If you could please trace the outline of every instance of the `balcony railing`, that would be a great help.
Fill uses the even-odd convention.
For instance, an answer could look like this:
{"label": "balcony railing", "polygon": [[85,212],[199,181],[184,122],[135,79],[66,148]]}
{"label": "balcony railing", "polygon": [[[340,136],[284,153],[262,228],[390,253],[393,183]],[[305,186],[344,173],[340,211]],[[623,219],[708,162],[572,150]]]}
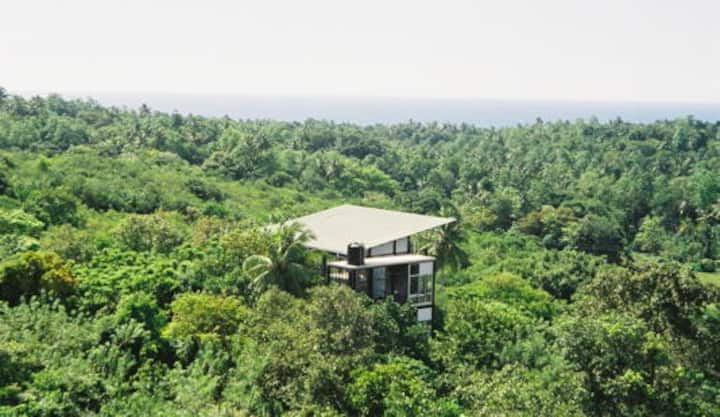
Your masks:
{"label": "balcony railing", "polygon": [[432,293],[421,293],[417,294],[409,294],[408,299],[409,303],[413,305],[422,304],[432,303]]}

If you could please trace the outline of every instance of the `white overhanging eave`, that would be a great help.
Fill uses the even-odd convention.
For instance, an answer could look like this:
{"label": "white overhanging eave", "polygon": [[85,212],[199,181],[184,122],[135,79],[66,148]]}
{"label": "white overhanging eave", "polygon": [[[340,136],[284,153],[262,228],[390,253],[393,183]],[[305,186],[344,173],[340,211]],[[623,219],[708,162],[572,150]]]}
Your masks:
{"label": "white overhanging eave", "polygon": [[431,262],[435,260],[435,257],[415,254],[406,254],[402,255],[391,255],[365,258],[363,265],[353,265],[348,263],[347,260],[334,261],[327,264],[328,267],[333,267],[348,270],[357,270],[374,268],[379,267],[385,267],[397,265],[404,265],[425,262]]}
{"label": "white overhanging eave", "polygon": [[369,248],[377,246],[410,236],[454,222],[455,218],[446,218],[350,205],[342,205],[290,221],[299,223],[310,231],[314,237],[305,245],[309,247],[346,256],[347,245],[353,242],[358,242]]}

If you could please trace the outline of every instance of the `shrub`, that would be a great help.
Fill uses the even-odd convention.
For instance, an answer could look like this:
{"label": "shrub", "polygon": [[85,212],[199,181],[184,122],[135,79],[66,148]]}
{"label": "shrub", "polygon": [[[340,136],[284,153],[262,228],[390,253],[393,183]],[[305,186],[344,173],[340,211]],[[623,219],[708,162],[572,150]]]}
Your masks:
{"label": "shrub", "polygon": [[477,298],[462,298],[451,301],[448,305],[447,315],[445,321],[445,328],[432,342],[432,357],[446,368],[451,369],[463,369],[470,371],[475,368],[500,368],[503,364],[504,352],[529,335],[536,326],[535,320],[516,309],[502,302],[482,300]]}
{"label": "shrub", "polygon": [[10,210],[0,209],[0,234],[10,234],[31,235],[35,235],[41,231],[45,224],[32,215],[18,209]]}
{"label": "shrub", "polygon": [[194,178],[186,181],[185,185],[189,191],[199,198],[206,200],[210,200],[221,201],[225,199],[224,193],[215,185],[203,180]]}
{"label": "shrub", "polygon": [[500,273],[468,284],[450,289],[448,294],[451,299],[466,298],[493,301],[500,301],[513,306],[537,318],[549,319],[556,314],[558,307],[549,294],[542,290],[534,288],[529,282],[515,275],[507,273]]}
{"label": "shrub", "polygon": [[47,225],[54,225],[67,223],[77,225],[81,222],[77,212],[77,203],[75,197],[63,190],[59,189],[44,189],[35,191],[29,196],[24,205],[26,210],[33,214]]}
{"label": "shrub", "polygon": [[164,213],[157,213],[150,215],[131,215],[119,225],[118,232],[120,241],[126,248],[137,251],[152,251],[162,253],[168,253],[182,242],[182,236],[179,230],[169,221],[168,216]]}
{"label": "shrub", "polygon": [[573,248],[597,255],[602,255],[607,256],[608,260],[612,262],[618,262],[624,247],[624,238],[619,224],[615,221],[609,218],[592,215],[588,215],[576,223],[571,223],[564,231],[566,238],[566,243]]}
{"label": "shrub", "polygon": [[432,415],[454,415],[459,409],[451,403],[439,402],[432,384],[432,371],[421,362],[403,357],[391,357],[388,363],[377,364],[368,369],[361,369],[354,372],[354,381],[348,388],[350,401],[354,408],[359,411],[359,416],[402,416],[406,417]]}
{"label": "shrub", "polygon": [[43,290],[55,296],[65,297],[72,293],[76,284],[76,280],[69,268],[57,254],[50,252],[33,251],[20,254],[0,263],[0,298],[14,304],[18,303],[23,296],[29,296],[38,294]]}
{"label": "shrub", "polygon": [[239,298],[228,296],[222,296],[203,293],[186,293],[177,297],[171,304],[172,320],[165,330],[164,335],[173,339],[181,339],[189,337],[196,337],[201,339],[222,337],[230,335],[236,332],[240,323],[247,313],[247,309]]}
{"label": "shrub", "polygon": [[0,171],[0,195],[7,194],[9,194],[10,188],[10,182],[6,173],[2,171]]}
{"label": "shrub", "polygon": [[97,249],[90,233],[85,230],[78,229],[68,224],[51,227],[43,236],[41,240],[43,248],[58,253],[62,258],[82,262],[89,260],[94,254]]}

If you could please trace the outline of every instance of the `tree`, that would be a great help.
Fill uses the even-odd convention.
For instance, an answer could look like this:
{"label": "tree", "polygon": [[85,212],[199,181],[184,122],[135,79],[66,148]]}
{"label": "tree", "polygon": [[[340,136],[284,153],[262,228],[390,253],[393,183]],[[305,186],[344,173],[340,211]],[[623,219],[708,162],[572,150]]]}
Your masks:
{"label": "tree", "polygon": [[376,339],[374,316],[369,306],[371,300],[346,286],[317,286],[309,291],[309,301],[298,300],[277,289],[270,289],[261,295],[252,316],[249,337],[240,347],[238,366],[233,374],[226,395],[231,404],[248,409],[259,415],[285,415],[292,412],[302,416],[306,410],[335,409],[347,415],[350,411],[346,391],[352,380],[352,370],[373,362]]}
{"label": "tree", "polygon": [[460,243],[465,239],[465,235],[460,225],[459,212],[454,206],[446,205],[441,210],[439,214],[443,217],[451,217],[455,219],[454,223],[447,224],[437,228],[430,232],[420,249],[421,252],[429,254],[435,257],[438,268],[447,266],[454,270],[463,268],[469,265],[469,258],[466,252],[460,247]]}
{"label": "tree", "polygon": [[[65,416],[79,415],[101,403],[101,398],[107,395],[106,387],[118,381],[109,375],[102,375],[95,363],[86,356],[91,348],[98,345],[98,335],[95,328],[85,318],[71,316],[59,302],[49,303],[37,299],[12,307],[0,302],[0,338],[3,342],[0,351],[4,350],[16,374],[12,377],[17,381],[8,387],[17,393],[6,402],[0,399],[0,412],[7,415]],[[0,382],[0,393],[5,388]]]}
{"label": "tree", "polygon": [[529,282],[515,275],[507,273],[500,273],[465,285],[452,288],[448,290],[448,296],[450,300],[461,299],[475,299],[491,301],[499,301],[516,308],[533,317],[549,320],[558,312],[559,308],[553,301],[551,296],[542,290],[533,288]]}
{"label": "tree", "polygon": [[203,200],[213,200],[219,202],[225,200],[225,195],[216,185],[198,178],[191,178],[185,182],[185,185],[194,195]]}
{"label": "tree", "polygon": [[32,193],[25,202],[25,210],[33,214],[47,225],[57,225],[67,223],[77,226],[81,220],[77,212],[77,199],[64,189],[44,189]]}
{"label": "tree", "polygon": [[369,368],[354,371],[354,380],[347,390],[351,403],[361,416],[407,417],[432,415],[437,416],[444,416],[459,415],[459,408],[448,401],[444,403],[440,402],[432,386],[433,372],[420,362],[408,358],[391,356],[387,363],[378,363]]}
{"label": "tree", "polygon": [[657,254],[662,252],[665,247],[670,243],[668,234],[662,225],[661,219],[656,217],[648,216],[643,219],[639,231],[635,236],[635,239],[633,243],[636,249],[642,252]]}
{"label": "tree", "polygon": [[672,391],[675,383],[675,373],[672,365],[668,346],[661,336],[651,331],[642,321],[631,316],[612,312],[598,316],[570,317],[559,322],[556,328],[557,334],[557,346],[574,369],[585,374],[585,386],[590,396],[590,400],[587,404],[589,414],[597,416],[613,415],[618,416],[656,415],[667,413],[678,415],[679,411],[675,407]]}
{"label": "tree", "polygon": [[58,255],[52,252],[33,251],[35,252],[25,252],[14,256],[0,263],[0,298],[13,304],[17,304],[21,298],[39,294],[42,290],[52,295],[65,298],[72,293],[76,285],[76,280],[70,269]]}
{"label": "tree", "polygon": [[257,178],[270,170],[274,161],[273,155],[269,152],[271,145],[268,139],[262,135],[253,136],[234,128],[227,128],[222,134],[218,141],[218,149],[205,162],[205,166],[210,169],[216,169],[236,179],[251,178]]}
{"label": "tree", "polygon": [[587,393],[583,385],[582,373],[567,370],[566,365],[556,366],[551,365],[541,369],[531,369],[518,364],[510,364],[495,372],[489,373],[477,372],[456,389],[456,395],[460,397],[467,415],[479,417],[505,416],[510,417],[585,417],[583,406],[587,400]]}
{"label": "tree", "polygon": [[250,256],[243,262],[243,271],[250,276],[253,288],[258,292],[262,292],[271,286],[274,286],[297,295],[302,289],[303,280],[308,276],[308,270],[306,266],[306,251],[303,245],[310,240],[312,235],[300,225],[296,223],[280,225],[271,237],[272,243],[267,254],[258,254]]}
{"label": "tree", "polygon": [[[7,175],[5,171],[0,171],[0,195],[9,194],[11,185]],[[1,163],[0,166],[2,166]]]}
{"label": "tree", "polygon": [[551,206],[543,206],[540,210],[528,213],[525,217],[521,218],[516,224],[517,228],[524,233],[536,235],[541,238],[544,246],[550,248],[558,249],[563,247],[564,232],[571,224],[577,221],[571,209],[564,207],[555,208]]}
{"label": "tree", "polygon": [[129,249],[137,251],[153,251],[161,253],[167,253],[182,242],[182,236],[179,230],[171,223],[167,213],[160,212],[152,215],[132,215],[128,217],[119,225],[118,230],[119,239],[122,244]]}
{"label": "tree", "polygon": [[424,361],[429,363],[429,350],[430,330],[426,324],[417,322],[417,310],[409,304],[400,304],[387,297],[383,302],[372,303],[371,310],[373,314],[374,330],[377,336],[376,341],[376,350],[381,353],[393,353],[407,356]]}
{"label": "tree", "polygon": [[236,332],[243,319],[247,316],[247,310],[242,301],[237,298],[229,296],[224,296],[202,293],[183,293],[171,303],[171,320],[164,332],[164,336],[174,339],[181,339],[191,337],[201,339],[210,339],[226,337]]}
{"label": "tree", "polygon": [[616,268],[603,271],[592,281],[583,288],[580,303],[585,310],[606,311],[625,311],[643,319],[654,332],[667,333],[679,337],[694,337],[696,333],[693,323],[693,318],[699,316],[704,307],[712,298],[712,292],[702,284],[692,272],[675,263],[664,263],[647,262],[634,264],[629,268]]}
{"label": "tree", "polygon": [[446,369],[470,372],[474,369],[490,369],[502,367],[504,351],[528,336],[537,324],[533,319],[514,308],[502,302],[484,300],[477,298],[462,298],[453,300],[449,303],[444,328],[432,342],[431,357]]}
{"label": "tree", "polygon": [[623,251],[624,245],[624,240],[621,228],[617,222],[609,218],[593,215],[589,215],[567,227],[565,232],[567,244],[574,249],[581,250],[592,254],[607,256],[608,260],[612,262],[618,262]]}
{"label": "tree", "polygon": [[72,260],[78,262],[84,262],[90,260],[97,250],[96,243],[88,229],[78,229],[69,224],[61,224],[63,225],[50,227],[42,237],[41,244],[43,248],[54,252],[58,254],[64,259]]}
{"label": "tree", "polygon": [[571,300],[578,289],[595,277],[598,272],[606,263],[602,258],[578,251],[567,249],[558,251],[552,250],[531,253],[516,264],[506,269],[520,275],[557,298],[565,300]]}
{"label": "tree", "polygon": [[0,234],[37,235],[44,226],[45,224],[32,215],[21,210],[7,210],[0,208]]}

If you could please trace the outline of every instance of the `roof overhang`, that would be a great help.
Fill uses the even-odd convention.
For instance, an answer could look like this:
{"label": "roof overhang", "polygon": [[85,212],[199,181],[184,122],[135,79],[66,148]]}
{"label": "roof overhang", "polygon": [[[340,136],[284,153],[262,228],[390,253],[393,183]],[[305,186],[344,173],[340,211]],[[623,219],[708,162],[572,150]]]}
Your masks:
{"label": "roof overhang", "polygon": [[306,245],[307,247],[341,255],[346,255],[347,245],[353,242],[358,242],[370,248],[404,238],[454,222],[455,218],[447,218],[351,205],[343,205],[289,221],[299,223],[310,231],[314,237]]}
{"label": "roof overhang", "polygon": [[413,254],[406,254],[402,255],[390,255],[365,258],[363,265],[354,265],[348,264],[347,260],[335,261],[326,263],[328,267],[334,267],[346,270],[359,270],[375,268],[418,263],[425,262],[431,262],[435,260],[435,257]]}

